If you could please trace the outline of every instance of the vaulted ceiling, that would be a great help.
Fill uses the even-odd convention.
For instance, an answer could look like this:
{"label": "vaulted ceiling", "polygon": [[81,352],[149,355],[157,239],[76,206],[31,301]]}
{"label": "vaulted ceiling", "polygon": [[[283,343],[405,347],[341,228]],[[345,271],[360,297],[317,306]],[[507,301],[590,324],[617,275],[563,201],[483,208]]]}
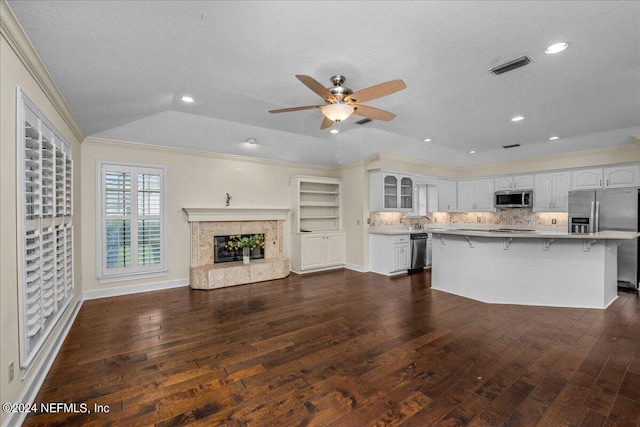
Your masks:
{"label": "vaulted ceiling", "polygon": [[[632,144],[632,135],[640,133],[640,1],[138,1],[8,1],[87,136],[326,165],[360,161],[380,151],[457,166],[463,166]],[[395,120],[355,124],[361,117],[354,115],[340,124],[338,136],[321,129],[322,113],[317,109],[270,115],[269,110],[324,102],[293,76],[305,73],[329,87],[332,74],[346,75],[345,85],[356,91],[391,79],[402,79],[408,88],[365,104],[397,114]],[[532,59],[531,64],[496,77],[488,69],[525,55]],[[545,47],[560,41],[569,42],[569,49],[554,55],[544,54]],[[187,93],[197,101],[187,105],[178,99]],[[509,120],[518,114],[525,117],[520,123]],[[244,143],[249,138],[256,138],[257,144]],[[521,144],[509,150],[502,145]]]}

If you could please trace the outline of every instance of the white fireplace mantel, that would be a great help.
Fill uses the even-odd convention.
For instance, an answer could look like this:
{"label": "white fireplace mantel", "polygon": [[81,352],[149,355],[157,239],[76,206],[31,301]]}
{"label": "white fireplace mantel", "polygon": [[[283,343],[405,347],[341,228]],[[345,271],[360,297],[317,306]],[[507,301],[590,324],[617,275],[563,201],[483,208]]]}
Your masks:
{"label": "white fireplace mantel", "polygon": [[273,221],[271,220],[285,221],[290,210],[278,208],[183,208],[183,211],[187,214],[188,222],[242,221]]}

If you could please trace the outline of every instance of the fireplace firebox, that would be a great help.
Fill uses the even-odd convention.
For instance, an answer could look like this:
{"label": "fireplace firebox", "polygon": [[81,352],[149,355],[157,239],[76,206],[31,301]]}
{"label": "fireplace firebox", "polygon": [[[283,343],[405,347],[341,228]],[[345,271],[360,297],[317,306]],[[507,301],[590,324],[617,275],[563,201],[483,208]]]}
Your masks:
{"label": "fireplace firebox", "polygon": [[230,235],[214,236],[214,263],[234,262],[243,260],[243,256],[242,243],[253,243],[250,249],[250,259],[264,259],[264,234],[244,234],[242,235]]}

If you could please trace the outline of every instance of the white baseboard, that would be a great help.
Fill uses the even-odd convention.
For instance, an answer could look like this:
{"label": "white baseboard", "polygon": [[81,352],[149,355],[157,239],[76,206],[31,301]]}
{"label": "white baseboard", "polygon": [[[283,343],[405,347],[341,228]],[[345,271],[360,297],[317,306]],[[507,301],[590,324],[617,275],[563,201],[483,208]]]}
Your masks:
{"label": "white baseboard", "polygon": [[126,295],[152,291],[181,287],[190,285],[188,277],[183,279],[179,279],[161,282],[149,283],[138,285],[129,286],[87,291],[83,292],[84,300],[89,300],[101,298]]}
{"label": "white baseboard", "polygon": [[355,264],[345,263],[344,268],[364,273],[369,272],[371,271],[369,266],[364,266]]}
{"label": "white baseboard", "polygon": [[[39,364],[32,367],[34,373],[26,383],[22,392],[16,402],[25,403],[33,403],[59,351],[61,346],[69,332],[83,303],[82,294],[73,307],[71,312],[54,341],[48,353],[40,360]],[[12,412],[5,420],[2,427],[17,426],[22,425],[28,413],[24,413]]]}

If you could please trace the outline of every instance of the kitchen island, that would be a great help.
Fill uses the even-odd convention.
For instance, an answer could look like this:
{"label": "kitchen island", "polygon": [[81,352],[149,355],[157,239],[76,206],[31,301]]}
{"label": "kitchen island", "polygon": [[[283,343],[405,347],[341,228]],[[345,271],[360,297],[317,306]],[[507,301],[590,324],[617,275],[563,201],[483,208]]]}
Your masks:
{"label": "kitchen island", "polygon": [[489,303],[594,308],[607,308],[617,297],[617,247],[622,240],[638,238],[638,233],[610,231],[584,235],[570,234],[565,231],[503,229],[427,228],[423,231],[433,233],[433,249],[432,288]]}

